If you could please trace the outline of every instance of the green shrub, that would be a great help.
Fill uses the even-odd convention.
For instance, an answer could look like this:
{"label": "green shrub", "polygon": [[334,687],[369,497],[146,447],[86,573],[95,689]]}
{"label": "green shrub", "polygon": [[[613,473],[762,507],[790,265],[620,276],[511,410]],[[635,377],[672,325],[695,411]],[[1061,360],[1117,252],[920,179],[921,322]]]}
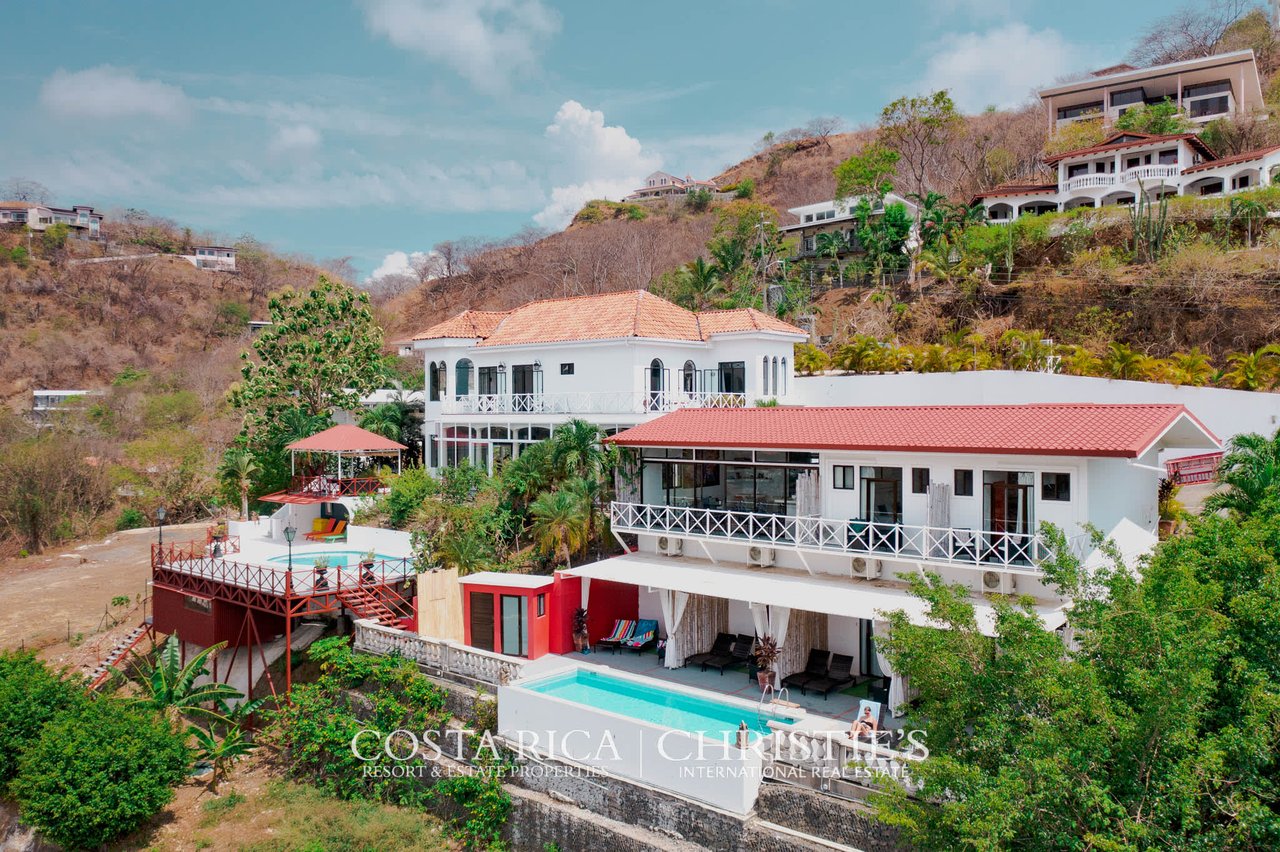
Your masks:
{"label": "green shrub", "polygon": [[13,262],[21,268],[27,268],[30,263],[30,255],[26,247],[19,245],[10,250],[9,255]]}
{"label": "green shrub", "polygon": [[112,385],[116,387],[126,386],[137,382],[143,379],[147,376],[147,371],[130,366],[128,366],[115,376],[112,380]]}
{"label": "green shrub", "polygon": [[193,392],[186,389],[176,392],[151,396],[146,399],[143,409],[143,420],[147,429],[152,430],[168,426],[176,426],[187,425],[199,417],[202,411],[201,399]]}
{"label": "green shrub", "polygon": [[141,528],[149,525],[149,519],[142,511],[134,507],[126,507],[119,516],[116,522],[115,529],[119,531]]}
{"label": "green shrub", "polygon": [[756,186],[755,182],[753,178],[748,177],[739,182],[734,191],[736,199],[744,199],[748,200],[754,197]]}
{"label": "green shrub", "polygon": [[187,776],[191,756],[181,736],[159,717],[111,698],[84,702],[76,710],[63,713],[44,727],[38,739],[22,756],[12,790],[23,821],[53,841],[69,848],[93,848],[135,830],[173,799],[175,786]]}
{"label": "green shrub", "polygon": [[39,736],[44,726],[59,713],[77,707],[86,700],[82,685],[76,681],[62,677],[37,658],[32,651],[0,653],[0,792],[8,785],[16,772],[19,757]]}
{"label": "green shrub", "polygon": [[391,477],[388,482],[388,492],[383,499],[388,516],[388,522],[393,528],[402,529],[426,499],[437,491],[438,485],[434,478],[424,467],[405,468],[399,475]]}

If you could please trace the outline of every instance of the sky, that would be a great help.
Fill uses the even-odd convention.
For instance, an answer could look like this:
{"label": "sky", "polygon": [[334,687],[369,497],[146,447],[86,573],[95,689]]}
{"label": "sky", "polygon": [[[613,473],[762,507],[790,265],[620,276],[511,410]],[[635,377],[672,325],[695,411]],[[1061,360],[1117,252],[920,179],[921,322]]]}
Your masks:
{"label": "sky", "polygon": [[756,139],[821,116],[839,116],[851,127],[873,123],[883,105],[900,96],[948,88],[964,111],[1022,103],[1039,84],[1123,60],[1138,32],[1171,9],[1168,0],[1073,0],[1066,15],[1059,0],[806,0],[652,0],[642,3],[536,0],[221,0],[217,3],[63,1],[5,4],[0,37],[0,177],[32,178],[51,188],[58,203],[142,209],[224,241],[249,233],[281,252],[350,260],[363,278],[403,270],[411,257],[446,239],[506,236],[527,226],[561,229],[586,199],[622,197],[654,169],[706,178],[749,155]]}

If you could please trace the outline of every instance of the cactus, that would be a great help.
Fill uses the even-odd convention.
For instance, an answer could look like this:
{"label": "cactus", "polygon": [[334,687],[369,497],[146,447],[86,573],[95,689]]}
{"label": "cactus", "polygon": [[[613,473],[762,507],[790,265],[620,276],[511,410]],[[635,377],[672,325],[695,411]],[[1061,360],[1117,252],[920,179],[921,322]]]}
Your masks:
{"label": "cactus", "polygon": [[1168,204],[1167,196],[1161,196],[1158,215],[1153,211],[1151,202],[1147,197],[1143,183],[1139,180],[1139,189],[1130,214],[1133,228],[1133,252],[1136,260],[1143,262],[1155,262],[1161,257],[1167,232]]}

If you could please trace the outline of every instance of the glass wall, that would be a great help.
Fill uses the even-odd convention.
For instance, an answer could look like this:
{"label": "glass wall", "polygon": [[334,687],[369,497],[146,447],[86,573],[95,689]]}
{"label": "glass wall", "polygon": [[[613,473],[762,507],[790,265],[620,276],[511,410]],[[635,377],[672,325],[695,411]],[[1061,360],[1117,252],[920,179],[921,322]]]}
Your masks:
{"label": "glass wall", "polygon": [[[464,462],[494,472],[506,461],[517,456],[527,447],[551,438],[553,429],[550,425],[513,424],[500,425],[475,424],[442,425],[442,435],[430,437],[429,457],[433,460],[433,466],[458,467]],[[612,435],[631,427],[625,425],[607,424],[600,427],[607,435]]]}
{"label": "glass wall", "polygon": [[644,449],[641,501],[648,504],[786,515],[796,514],[796,482],[801,473],[817,471],[817,453],[776,451],[667,449]]}

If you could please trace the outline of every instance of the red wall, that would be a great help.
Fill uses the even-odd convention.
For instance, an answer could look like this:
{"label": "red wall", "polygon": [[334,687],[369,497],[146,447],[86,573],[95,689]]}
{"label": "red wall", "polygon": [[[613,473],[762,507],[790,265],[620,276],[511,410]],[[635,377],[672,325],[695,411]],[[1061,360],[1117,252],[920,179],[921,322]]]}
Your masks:
{"label": "red wall", "polygon": [[[458,585],[462,594],[464,625],[464,639],[467,645],[472,644],[471,625],[471,597],[472,593],[492,595],[494,616],[494,651],[502,653],[502,633],[501,596],[517,596],[522,598],[528,637],[527,645],[528,659],[535,659],[550,652],[550,636],[553,619],[553,586],[547,586],[536,589],[471,583]],[[539,616],[537,610],[538,595],[545,595],[544,615]]]}
{"label": "red wall", "polygon": [[639,586],[631,584],[596,579],[591,581],[589,588],[588,611],[588,632],[590,641],[594,642],[609,635],[618,619],[637,619],[638,613]]}
{"label": "red wall", "polygon": [[284,632],[284,619],[280,616],[251,609],[231,602],[213,599],[210,613],[203,613],[188,607],[184,604],[185,594],[158,587],[153,590],[153,618],[156,631],[163,635],[177,633],[182,640],[206,647],[223,641],[233,646],[250,644],[254,639],[253,631],[245,628],[246,617],[254,623],[258,641],[265,642]]}

